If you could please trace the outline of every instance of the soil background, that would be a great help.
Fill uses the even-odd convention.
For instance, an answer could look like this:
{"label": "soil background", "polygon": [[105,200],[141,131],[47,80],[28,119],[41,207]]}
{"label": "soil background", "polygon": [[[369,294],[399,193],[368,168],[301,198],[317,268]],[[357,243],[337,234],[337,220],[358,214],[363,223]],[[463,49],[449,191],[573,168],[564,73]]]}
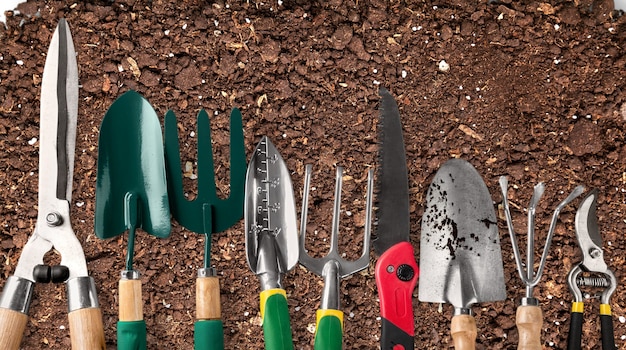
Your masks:
{"label": "soil background", "polygon": [[[231,107],[242,109],[248,160],[261,135],[268,135],[288,162],[299,212],[305,164],[313,164],[315,170],[309,210],[307,246],[313,256],[323,256],[328,249],[335,166],[345,166],[340,245],[348,258],[358,258],[362,245],[367,170],[377,163],[378,88],[387,87],[398,101],[404,127],[411,197],[411,238],[419,262],[419,233],[426,189],[437,168],[450,157],[460,157],[472,163],[484,177],[496,206],[501,204],[498,176],[509,175],[509,194],[520,242],[525,247],[526,208],[535,184],[544,181],[547,189],[537,213],[537,247],[542,246],[554,207],[578,184],[599,189],[598,217],[607,263],[617,274],[619,286],[611,301],[617,348],[626,348],[626,295],[624,275],[626,216],[626,80],[626,21],[606,3],[588,1],[385,1],[381,0],[277,1],[121,0],[113,1],[29,1],[7,16],[7,29],[0,25],[0,247],[2,258],[2,281],[12,274],[25,242],[34,229],[37,211],[37,193],[40,83],[49,41],[60,16],[68,18],[78,57],[81,84],[72,213],[72,225],[85,250],[90,273],[96,279],[108,348],[116,348],[117,285],[126,250],[125,235],[102,242],[93,231],[99,123],[110,104],[124,92],[132,88],[147,98],[161,117],[171,108],[178,116],[184,166],[189,163],[185,185],[193,198],[196,153],[195,115],[204,107],[211,117],[218,188],[222,195],[228,195],[228,118]],[[202,266],[203,237],[174,224],[171,237],[163,240],[138,232],[134,267],[142,273],[144,306],[149,348],[192,349],[196,270]],[[246,264],[243,221],[213,237],[211,265],[219,271],[226,349],[263,349],[259,310],[259,281]],[[565,349],[572,296],[566,285],[566,274],[581,258],[572,224],[579,199],[562,211],[543,277],[535,291],[544,313],[543,347]],[[505,222],[500,211],[499,225],[507,290],[506,301],[475,305],[479,349],[515,349],[518,339],[514,313],[524,290],[515,266]],[[373,269],[376,259],[373,253],[370,268],[341,281],[341,307],[345,313],[345,349],[376,349],[380,339],[380,317]],[[22,345],[24,349],[66,349],[70,348],[65,285],[37,285]],[[299,266],[282,277],[288,296],[295,348],[312,350],[315,313],[321,299],[322,279]],[[416,349],[453,348],[449,330],[452,306],[420,303],[414,291]],[[582,348],[600,349],[597,290],[588,290]],[[442,60],[450,66],[446,72],[439,69]],[[45,261],[59,261],[52,252]]]}

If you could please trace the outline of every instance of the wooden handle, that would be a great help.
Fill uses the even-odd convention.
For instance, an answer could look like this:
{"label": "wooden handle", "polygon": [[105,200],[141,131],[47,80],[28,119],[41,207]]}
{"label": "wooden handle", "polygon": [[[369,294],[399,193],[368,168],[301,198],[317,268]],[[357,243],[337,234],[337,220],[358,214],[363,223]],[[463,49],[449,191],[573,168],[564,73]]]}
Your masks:
{"label": "wooden handle", "polygon": [[455,350],[474,350],[477,334],[477,329],[474,317],[471,315],[457,315],[452,318],[451,327],[451,334],[454,342]]}
{"label": "wooden handle", "polygon": [[28,319],[28,315],[14,310],[4,308],[0,308],[0,349],[13,350],[19,350],[21,342],[26,326]]}
{"label": "wooden handle", "polygon": [[221,319],[220,291],[219,280],[217,277],[200,277],[196,279],[196,318],[199,320],[208,320]]}
{"label": "wooden handle", "polygon": [[141,280],[137,279],[121,279],[119,282],[119,321],[138,321],[143,320],[143,308],[141,284]]}
{"label": "wooden handle", "polygon": [[73,350],[102,350],[106,349],[102,317],[102,314],[100,308],[84,308],[73,311],[68,314],[70,331],[71,346]]}
{"label": "wooden handle", "polygon": [[542,350],[541,339],[541,329],[543,325],[543,317],[541,308],[539,306],[524,305],[517,307],[516,318],[516,322],[519,335],[518,350]]}

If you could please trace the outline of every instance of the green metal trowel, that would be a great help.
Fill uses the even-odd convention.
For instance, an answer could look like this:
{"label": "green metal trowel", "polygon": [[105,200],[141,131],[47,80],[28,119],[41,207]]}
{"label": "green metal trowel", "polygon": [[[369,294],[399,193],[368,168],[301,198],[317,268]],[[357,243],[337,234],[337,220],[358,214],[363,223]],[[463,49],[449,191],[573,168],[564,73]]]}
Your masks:
{"label": "green metal trowel", "polygon": [[117,325],[118,349],[127,350],[139,350],[146,349],[146,324],[143,317],[140,273],[133,269],[134,244],[136,230],[140,228],[147,233],[160,238],[167,238],[170,234],[171,227],[162,136],[162,132],[157,114],[147,100],[135,91],[128,91],[117,99],[111,106],[105,115],[100,128],[98,151],[98,168],[96,188],[95,227],[96,235],[102,239],[112,238],[128,231],[128,246],[125,269],[121,273],[119,284],[119,321]]}

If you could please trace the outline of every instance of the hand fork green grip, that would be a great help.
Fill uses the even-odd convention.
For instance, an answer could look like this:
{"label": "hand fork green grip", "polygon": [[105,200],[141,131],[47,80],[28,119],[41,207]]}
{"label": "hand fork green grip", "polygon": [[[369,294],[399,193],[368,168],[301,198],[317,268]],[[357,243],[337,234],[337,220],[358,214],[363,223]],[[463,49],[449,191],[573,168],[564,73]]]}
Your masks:
{"label": "hand fork green grip", "polygon": [[316,327],[314,349],[317,350],[341,350],[343,341],[343,311],[332,309],[319,309],[316,313]]}
{"label": "hand fork green grip", "polygon": [[265,350],[293,350],[292,333],[290,323],[289,313],[285,290],[277,288],[263,291],[260,294],[260,311],[262,320],[265,344]]}

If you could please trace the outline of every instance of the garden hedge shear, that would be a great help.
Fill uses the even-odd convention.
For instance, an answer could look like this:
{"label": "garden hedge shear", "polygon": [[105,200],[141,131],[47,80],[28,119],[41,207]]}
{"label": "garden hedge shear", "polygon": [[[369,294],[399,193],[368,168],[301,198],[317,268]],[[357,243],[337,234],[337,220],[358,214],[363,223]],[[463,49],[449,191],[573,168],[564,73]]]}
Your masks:
{"label": "garden hedge shear", "polygon": [[[38,212],[35,229],[23,249],[13,276],[7,278],[0,301],[0,349],[18,349],[28,320],[28,311],[36,283],[66,283],[71,344],[73,349],[105,349],[102,315],[98,303],[94,279],[89,276],[83,250],[71,227],[70,213],[78,103],[78,71],[73,43],[67,22],[61,18],[54,33],[46,60],[41,86],[39,167]],[[50,266],[44,265],[43,256],[54,247],[61,257],[60,265]]]}
{"label": "garden hedge shear", "polygon": [[[616,289],[617,283],[615,275],[608,267],[603,257],[602,242],[597,223],[596,212],[598,190],[593,190],[583,199],[575,217],[575,224],[576,234],[583,256],[582,262],[574,265],[568,275],[568,285],[574,297],[571,312],[570,328],[568,338],[568,350],[574,350],[581,349],[581,341],[584,305],[582,293],[580,287],[584,286],[605,288],[600,297],[600,311],[602,350],[616,350],[614,339],[612,315],[609,303],[612,295]],[[583,272],[591,274],[593,277],[584,277],[580,276]]]}

